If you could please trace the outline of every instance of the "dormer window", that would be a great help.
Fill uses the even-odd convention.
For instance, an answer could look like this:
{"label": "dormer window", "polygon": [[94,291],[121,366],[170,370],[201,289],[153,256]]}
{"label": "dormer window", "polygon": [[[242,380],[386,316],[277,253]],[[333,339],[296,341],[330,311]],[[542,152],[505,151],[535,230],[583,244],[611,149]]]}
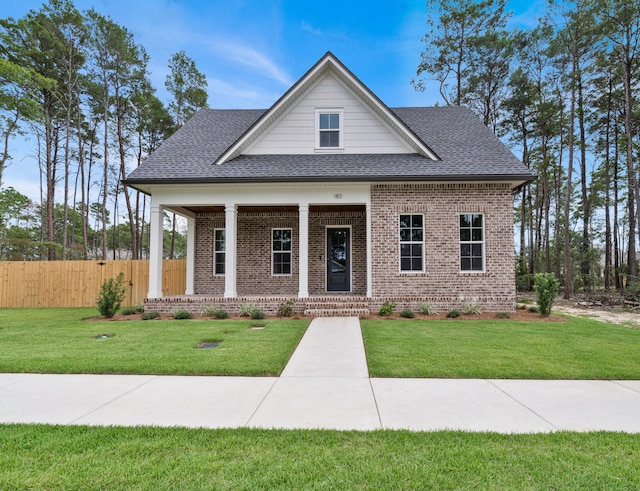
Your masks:
{"label": "dormer window", "polygon": [[341,109],[316,109],[316,148],[322,150],[341,149],[343,146],[343,115]]}

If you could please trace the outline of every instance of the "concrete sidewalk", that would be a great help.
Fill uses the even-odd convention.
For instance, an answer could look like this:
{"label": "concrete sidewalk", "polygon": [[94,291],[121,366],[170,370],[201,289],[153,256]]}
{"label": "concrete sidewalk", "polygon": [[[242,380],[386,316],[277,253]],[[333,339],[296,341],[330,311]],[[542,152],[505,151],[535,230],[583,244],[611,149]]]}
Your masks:
{"label": "concrete sidewalk", "polygon": [[354,318],[322,318],[312,322],[281,377],[203,377],[80,375],[0,374],[0,423],[40,423],[132,426],[142,425],[220,428],[254,427],[267,428],[319,428],[349,430],[401,429],[421,431],[448,429],[510,433],[548,432],[557,430],[588,431],[604,430],[640,433],[640,381],[551,381],[517,380],[405,379],[369,379],[359,322]]}

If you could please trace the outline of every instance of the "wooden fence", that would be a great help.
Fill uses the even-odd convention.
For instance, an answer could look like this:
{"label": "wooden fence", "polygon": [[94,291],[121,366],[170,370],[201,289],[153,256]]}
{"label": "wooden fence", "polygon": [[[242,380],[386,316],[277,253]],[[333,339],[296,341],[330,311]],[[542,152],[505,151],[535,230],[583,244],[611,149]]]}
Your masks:
{"label": "wooden fence", "polygon": [[[142,303],[148,291],[149,260],[115,260],[111,261],[34,261],[22,262],[0,261],[0,307],[6,308],[67,307],[95,307],[101,284],[109,278],[116,278],[120,272],[124,272],[128,292],[122,306],[135,306]],[[163,265],[163,295],[184,295],[186,283],[186,260],[164,260]]]}

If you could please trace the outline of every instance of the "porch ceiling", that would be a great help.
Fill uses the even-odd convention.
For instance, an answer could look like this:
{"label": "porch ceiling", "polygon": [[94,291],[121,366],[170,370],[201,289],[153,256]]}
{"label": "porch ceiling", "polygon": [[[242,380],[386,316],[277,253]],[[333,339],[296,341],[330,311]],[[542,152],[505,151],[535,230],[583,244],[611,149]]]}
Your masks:
{"label": "porch ceiling", "polygon": [[[255,213],[260,212],[264,213],[289,212],[298,212],[298,206],[270,206],[238,206],[238,213]],[[310,205],[309,212],[365,212],[365,205]],[[194,214],[201,213],[225,213],[225,206],[188,206],[183,208]]]}

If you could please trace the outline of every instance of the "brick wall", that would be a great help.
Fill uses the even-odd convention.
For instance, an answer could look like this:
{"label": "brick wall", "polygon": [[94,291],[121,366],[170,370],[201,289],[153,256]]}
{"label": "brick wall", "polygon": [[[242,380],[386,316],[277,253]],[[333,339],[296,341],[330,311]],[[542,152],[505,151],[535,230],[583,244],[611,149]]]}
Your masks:
{"label": "brick wall", "polygon": [[[372,261],[373,265],[372,286],[373,297],[379,299],[390,298],[395,299],[399,306],[420,300],[431,303],[439,310],[459,308],[462,303],[479,303],[482,309],[489,311],[511,310],[515,309],[515,286],[512,201],[509,185],[497,184],[460,184],[387,184],[373,185],[371,199],[372,229]],[[399,259],[399,215],[406,213],[420,213],[424,215],[425,251],[425,271],[421,273],[400,272]],[[459,229],[459,217],[461,213],[484,213],[485,271],[480,273],[460,272]]]}

